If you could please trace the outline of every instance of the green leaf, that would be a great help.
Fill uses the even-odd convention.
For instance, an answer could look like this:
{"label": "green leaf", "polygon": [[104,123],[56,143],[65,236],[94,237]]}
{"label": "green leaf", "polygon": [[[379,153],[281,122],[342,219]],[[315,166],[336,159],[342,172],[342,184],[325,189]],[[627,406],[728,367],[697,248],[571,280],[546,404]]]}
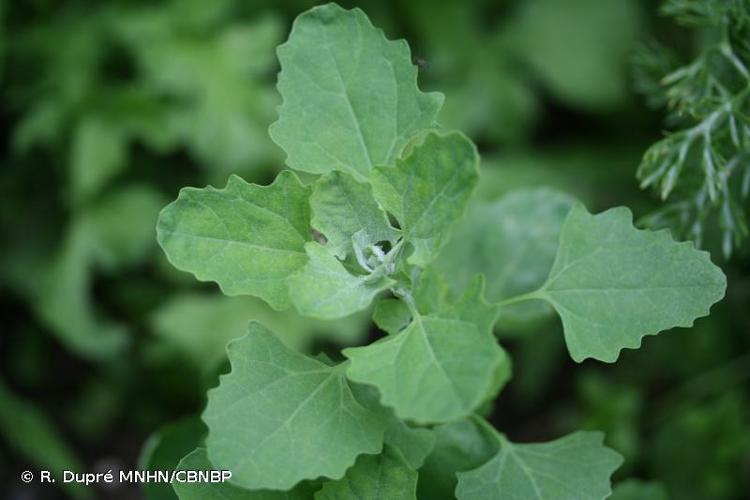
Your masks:
{"label": "green leaf", "polygon": [[368,307],[376,295],[393,284],[392,280],[380,274],[364,275],[355,275],[349,272],[340,261],[323,246],[315,242],[309,242],[304,246],[310,261],[289,279],[289,293],[294,304],[299,312],[304,315],[324,319],[342,318]]}
{"label": "green leaf", "polygon": [[[303,484],[289,491],[277,491],[261,490],[251,491],[237,486],[229,482],[174,482],[172,487],[180,500],[309,500],[311,493],[309,485]],[[197,448],[182,459],[174,470],[187,471],[211,471],[216,470],[209,459],[205,448]]]}
{"label": "green leaf", "polygon": [[653,482],[647,482],[630,479],[617,484],[609,500],[668,500],[668,496],[665,489],[661,484]]}
{"label": "green leaf", "polygon": [[454,492],[457,482],[456,473],[478,467],[486,462],[498,452],[499,445],[494,432],[479,424],[472,418],[467,418],[438,426],[434,428],[436,439],[435,447],[420,470],[418,487],[419,497],[434,500],[455,500]]}
{"label": "green leaf", "polygon": [[[202,421],[197,417],[192,417],[164,426],[152,435],[145,444],[139,462],[139,469],[154,471],[167,471],[175,469],[183,457],[192,452],[205,436],[206,428]],[[173,500],[177,498],[170,484],[157,482],[148,482],[142,485],[144,492],[150,500]]]}
{"label": "green leaf", "polygon": [[407,326],[411,320],[411,314],[407,306],[403,301],[393,298],[386,298],[378,301],[375,306],[372,318],[375,324],[381,329],[391,335],[395,335]]}
{"label": "green leaf", "polygon": [[63,483],[62,479],[63,471],[72,471],[80,474],[85,471],[83,464],[76,455],[75,451],[56,428],[52,420],[33,404],[18,397],[7,389],[4,383],[0,380],[0,434],[15,453],[39,469],[50,471],[53,478],[58,481],[71,497],[78,500],[93,499],[93,491],[79,483]]}
{"label": "green leaf", "polygon": [[369,246],[382,241],[395,243],[398,233],[389,225],[386,215],[374,200],[369,184],[359,182],[348,174],[333,171],[323,176],[315,183],[310,200],[312,215],[312,226],[326,236],[328,250],[341,259],[352,253],[352,237],[361,230],[362,241]]}
{"label": "green leaf", "polygon": [[470,414],[480,404],[492,386],[497,367],[509,360],[494,338],[490,330],[496,316],[495,310],[481,301],[482,282],[478,279],[457,304],[445,311],[424,316],[414,311],[412,323],[401,332],[364,347],[344,349],[343,354],[352,361],[346,375],[353,381],[373,385],[378,388],[383,404],[393,408],[398,417],[421,423],[444,422]]}
{"label": "green leaf", "polygon": [[332,367],[288,349],[268,329],[253,321],[247,335],[230,343],[227,348],[233,371],[221,378],[219,387],[208,392],[208,403],[203,418],[209,428],[206,444],[210,461],[218,468],[232,471],[235,484],[251,489],[289,489],[302,480],[321,476],[339,479],[360,454],[377,454],[382,448],[383,425],[376,415],[362,406],[354,397],[344,375],[345,364]]}
{"label": "green leaf", "polygon": [[379,166],[373,170],[371,180],[376,200],[400,222],[404,239],[414,245],[414,252],[409,258],[410,263],[423,267],[435,257],[450,235],[451,227],[462,217],[479,178],[479,158],[475,146],[461,133],[454,132],[446,134],[432,132],[427,134],[422,142],[414,147],[406,158],[397,160],[396,166]]}
{"label": "green leaf", "polygon": [[357,400],[380,418],[384,425],[385,430],[384,437],[384,442],[398,449],[411,467],[417,469],[422,465],[426,457],[433,449],[435,442],[435,437],[432,430],[424,428],[413,427],[397,418],[391,409],[380,404],[378,392],[374,387],[355,383],[352,388]]}
{"label": "green leaf", "polygon": [[[455,293],[464,289],[476,274],[484,274],[487,284],[485,292],[487,300],[491,303],[536,290],[543,285],[553,264],[557,250],[560,230],[567,214],[575,203],[573,198],[561,192],[546,188],[517,190],[492,203],[485,202],[473,204],[466,217],[456,229],[454,234],[435,262],[435,268],[439,270]],[[502,325],[511,328],[553,313],[552,308],[543,300],[515,304],[504,308],[498,322]]]}
{"label": "green leaf", "polygon": [[126,164],[127,152],[127,146],[126,137],[118,127],[107,121],[96,117],[87,117],[79,123],[74,132],[70,159],[73,200],[82,201],[94,195],[106,185]]}
{"label": "green leaf", "polygon": [[341,343],[356,342],[366,335],[370,320],[365,313],[334,321],[325,321],[302,317],[293,311],[276,312],[260,299],[252,297],[226,297],[217,292],[209,294],[192,292],[172,295],[151,317],[149,323],[155,335],[177,348],[199,367],[206,369],[212,368],[226,356],[225,346],[228,341],[243,335],[250,320],[258,321],[275,331],[282,332],[278,337],[288,346],[297,350],[305,350],[314,340],[323,339]]}
{"label": "green leaf", "polygon": [[515,444],[500,436],[500,450],[491,460],[476,469],[458,473],[458,484],[455,496],[460,500],[482,500],[486,499],[521,500],[602,500],[611,494],[610,476],[622,463],[622,457],[603,445],[603,434],[599,432],[577,432],[548,443],[532,444]]}
{"label": "green leaf", "polygon": [[558,254],[548,279],[537,296],[548,300],[561,316],[567,345],[572,358],[579,362],[589,357],[609,362],[615,361],[621,349],[639,347],[643,337],[677,326],[690,327],[696,318],[708,315],[710,306],[722,298],[726,287],[726,278],[720,269],[710,262],[709,253],[696,250],[691,242],[676,243],[666,231],[637,230],[633,227],[631,212],[622,206],[596,215],[590,214],[579,204],[569,214],[562,229]]}
{"label": "green leaf", "polygon": [[345,171],[359,178],[367,178],[373,166],[392,164],[412,137],[424,129],[435,125],[435,119],[444,99],[441,94],[420,92],[417,86],[417,72],[405,41],[388,41],[380,30],[375,28],[360,9],[346,10],[332,3],[311,9],[299,16],[294,23],[288,42],[280,46],[277,51],[281,67],[277,84],[284,101],[279,110],[279,120],[270,127],[271,138],[287,153],[287,165],[293,168],[319,174],[335,170]]}
{"label": "green leaf", "polygon": [[179,269],[192,272],[198,279],[216,281],[226,295],[250,294],[260,297],[276,309],[286,309],[290,304],[287,289],[287,278],[303,266],[307,260],[303,245],[310,239],[308,198],[311,189],[304,187],[293,172],[281,172],[271,186],[260,186],[247,183],[237,176],[231,176],[225,189],[209,187],[204,189],[184,188],[177,199],[162,211],[157,228],[159,242],[171,263]]}
{"label": "green leaf", "polygon": [[364,455],[358,458],[356,463],[341,480],[328,482],[324,484],[320,491],[315,494],[315,500],[416,500],[417,472],[409,466],[399,452],[386,445],[380,455]]}

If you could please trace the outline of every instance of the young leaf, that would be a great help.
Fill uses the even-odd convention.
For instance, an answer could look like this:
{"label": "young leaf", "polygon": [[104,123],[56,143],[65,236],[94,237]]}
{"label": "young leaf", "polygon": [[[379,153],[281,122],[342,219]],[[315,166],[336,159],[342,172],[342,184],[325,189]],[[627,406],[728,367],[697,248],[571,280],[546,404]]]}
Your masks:
{"label": "young leaf", "polygon": [[[289,491],[249,490],[239,487],[229,482],[177,482],[173,482],[173,488],[179,500],[309,500],[311,493],[310,488],[303,484]],[[197,448],[187,455],[180,461],[175,470],[180,471],[209,471],[216,470],[210,461],[205,448]]]}
{"label": "young leaf", "polygon": [[351,380],[376,386],[385,405],[392,407],[399,418],[424,423],[442,422],[468,415],[481,403],[493,383],[497,367],[509,361],[489,330],[496,316],[495,310],[481,302],[482,281],[477,281],[466,293],[460,302],[449,310],[424,316],[414,311],[411,324],[398,334],[367,346],[344,349],[343,354],[352,361],[346,373]]}
{"label": "young leaf", "polygon": [[444,134],[432,132],[427,134],[423,141],[414,147],[406,158],[397,160],[396,166],[379,166],[372,171],[371,180],[376,200],[400,222],[404,239],[414,245],[414,252],[409,258],[410,263],[423,267],[433,259],[447,240],[452,226],[462,217],[479,178],[479,156],[473,143],[462,134],[455,132]]}
{"label": "young leaf", "polygon": [[409,466],[399,452],[386,445],[380,455],[364,455],[358,458],[356,464],[350,469],[342,479],[325,483],[319,492],[315,493],[315,500],[416,500],[417,472]]}
{"label": "young leaf", "polygon": [[323,176],[315,183],[310,200],[312,212],[312,226],[326,236],[328,250],[341,259],[352,252],[352,239],[356,233],[362,231],[363,242],[370,245],[383,241],[395,242],[398,232],[389,225],[386,215],[374,200],[370,186],[358,181],[348,174],[333,171]]}
{"label": "young leaf", "polygon": [[494,499],[501,500],[602,500],[611,494],[610,476],[622,463],[622,457],[603,445],[603,434],[598,432],[577,432],[552,442],[537,444],[515,444],[498,435],[500,450],[490,461],[473,470],[458,473],[458,484],[455,496],[460,500],[477,500]]}
{"label": "young leaf", "polygon": [[382,275],[355,275],[349,272],[337,258],[328,252],[326,248],[316,242],[310,242],[304,245],[310,261],[289,279],[289,293],[294,304],[300,313],[304,315],[324,319],[341,318],[362,310],[369,306],[375,296],[392,285],[394,281]]}
{"label": "young leaf", "polygon": [[237,176],[231,176],[225,189],[209,187],[204,189],[186,188],[181,190],[179,197],[162,211],[157,228],[158,240],[171,263],[180,269],[194,273],[198,279],[216,281],[226,295],[250,294],[260,297],[276,309],[285,309],[290,305],[286,279],[303,266],[307,260],[303,246],[310,238],[308,197],[311,189],[304,187],[293,172],[282,172],[270,186],[260,186],[247,183]]}
{"label": "young leaf", "polygon": [[411,320],[411,314],[406,304],[401,300],[393,298],[383,299],[377,302],[374,309],[372,318],[374,323],[382,330],[391,335],[395,335],[408,325]]}
{"label": "young leaf", "polygon": [[[538,289],[546,280],[556,255],[561,227],[575,200],[564,193],[547,188],[515,190],[496,202],[474,204],[434,263],[454,292],[461,292],[476,274],[484,274],[487,284],[485,292],[487,300],[491,303]],[[499,319],[500,324],[513,326],[527,322],[552,313],[552,308],[542,300],[515,304],[504,309]]]}
{"label": "young leaf", "polygon": [[579,362],[589,357],[608,362],[615,362],[621,349],[640,347],[642,338],[676,326],[690,327],[695,319],[707,315],[710,307],[724,296],[726,279],[722,271],[711,262],[708,253],[696,250],[691,242],[676,243],[666,231],[637,230],[632,225],[632,215],[628,209],[620,207],[595,215],[589,214],[582,205],[576,205],[569,214],[562,229],[558,254],[547,281],[538,294],[552,304],[562,319],[567,346],[573,359]]}
{"label": "young leaf", "polygon": [[221,378],[219,387],[208,392],[208,403],[203,418],[209,429],[206,445],[210,461],[218,468],[233,471],[232,482],[249,489],[289,489],[302,480],[320,477],[340,478],[360,454],[373,454],[381,451],[384,427],[376,415],[361,405],[354,397],[344,375],[344,365],[330,366],[288,349],[268,329],[252,321],[247,335],[228,344],[227,349],[232,371]]}
{"label": "young leaf", "polygon": [[277,84],[284,101],[279,110],[279,120],[270,127],[271,138],[287,153],[287,166],[318,174],[339,169],[360,178],[367,178],[372,166],[392,164],[407,143],[416,133],[435,125],[435,119],[444,98],[438,93],[424,94],[417,87],[417,73],[406,42],[386,40],[381,30],[374,28],[361,9],[345,10],[333,3],[310,9],[295,20],[288,42],[280,46],[277,51],[281,67]]}

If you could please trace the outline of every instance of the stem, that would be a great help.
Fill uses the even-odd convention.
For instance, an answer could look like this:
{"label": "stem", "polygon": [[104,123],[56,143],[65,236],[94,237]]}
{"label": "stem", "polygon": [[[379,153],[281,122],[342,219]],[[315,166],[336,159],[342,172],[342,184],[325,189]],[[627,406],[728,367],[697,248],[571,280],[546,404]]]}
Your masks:
{"label": "stem", "polygon": [[496,306],[501,307],[524,301],[544,298],[542,293],[543,287],[534,291],[518,295],[504,300],[496,304]]}

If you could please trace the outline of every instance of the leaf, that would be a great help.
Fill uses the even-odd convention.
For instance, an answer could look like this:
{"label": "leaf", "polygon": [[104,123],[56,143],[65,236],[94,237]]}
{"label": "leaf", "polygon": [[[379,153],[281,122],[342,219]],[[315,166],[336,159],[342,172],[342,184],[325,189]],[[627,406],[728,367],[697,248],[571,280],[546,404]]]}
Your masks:
{"label": "leaf", "polygon": [[656,232],[634,229],[631,212],[622,206],[596,215],[589,214],[581,204],[572,209],[563,226],[558,254],[547,281],[538,294],[552,304],[562,319],[568,349],[573,359],[579,362],[589,357],[608,362],[615,362],[621,349],[639,347],[643,337],[677,326],[690,327],[696,318],[708,315],[710,306],[725,296],[726,278],[720,269],[711,263],[708,253],[696,250],[691,242],[676,243],[665,230]]}
{"label": "leaf", "polygon": [[457,482],[456,473],[478,467],[486,462],[497,453],[499,446],[494,434],[483,426],[477,424],[473,418],[466,418],[435,427],[436,444],[432,452],[427,458],[423,466],[420,470],[418,488],[419,498],[424,498],[432,500],[455,500],[454,492]]}
{"label": "leaf", "polygon": [[232,482],[249,489],[289,489],[302,480],[321,476],[339,479],[360,454],[378,453],[382,447],[383,427],[379,419],[355,399],[344,376],[344,364],[332,367],[286,348],[271,332],[258,323],[252,322],[247,335],[228,344],[227,348],[232,371],[221,378],[219,387],[208,392],[208,403],[203,418],[210,430],[205,443],[210,461],[218,468],[233,471]]}
{"label": "leaf", "polygon": [[398,219],[405,240],[411,242],[415,251],[409,258],[410,263],[423,267],[433,259],[447,240],[454,223],[463,216],[479,177],[479,159],[475,146],[462,134],[455,132],[444,134],[432,132],[427,134],[421,144],[415,146],[406,158],[397,160],[396,166],[379,166],[373,170],[371,178],[375,198],[384,208]]}
{"label": "leaf", "polygon": [[369,184],[359,182],[348,174],[333,171],[318,179],[314,186],[310,201],[312,213],[312,226],[326,236],[328,250],[341,259],[352,253],[352,239],[356,233],[362,231],[363,240],[368,246],[383,241],[395,243],[398,233],[389,225],[386,215],[374,200]]}
{"label": "leaf", "polygon": [[661,484],[654,482],[648,482],[630,479],[617,484],[609,500],[668,500],[668,496],[665,490]]}
{"label": "leaf", "polygon": [[626,101],[629,85],[627,60],[639,38],[642,13],[639,4],[614,0],[569,0],[562,2],[551,0],[530,0],[520,5],[515,18],[510,21],[511,35],[518,57],[523,58],[538,75],[541,81],[557,99],[583,110],[603,111],[620,106]]}
{"label": "leaf", "polygon": [[78,219],[70,227],[58,253],[47,263],[43,263],[38,279],[31,283],[32,303],[40,318],[70,350],[87,359],[94,360],[110,359],[122,351],[130,341],[126,327],[98,315],[91,294],[91,277],[95,240],[90,226],[84,220]]}
{"label": "leaf", "polygon": [[[167,471],[174,470],[178,465],[183,457],[192,452],[197,445],[202,441],[206,431],[205,425],[196,417],[190,417],[171,424],[166,425],[150,436],[143,449],[138,465],[139,469],[154,471]],[[149,500],[172,500],[177,498],[172,487],[168,483],[152,482],[146,482],[142,487]]]}
{"label": "leaf", "polygon": [[404,302],[398,299],[392,298],[386,298],[378,301],[375,306],[372,318],[375,324],[382,330],[386,332],[390,335],[395,335],[408,325],[411,320],[411,314],[408,308]]}
{"label": "leaf", "polygon": [[108,121],[95,117],[85,117],[77,126],[73,135],[70,161],[72,190],[74,200],[80,202],[94,195],[100,190],[126,165],[127,153],[127,138],[118,127]]}
{"label": "leaf", "polygon": [[440,314],[425,315],[415,314],[410,325],[398,334],[366,346],[346,349],[342,352],[351,362],[346,374],[352,381],[373,385],[378,388],[383,404],[393,408],[398,417],[421,423],[444,422],[470,414],[482,401],[492,385],[497,367],[509,360],[495,340],[490,330],[495,317],[495,310],[480,301],[482,284],[479,279],[466,293],[460,302]]}
{"label": "leaf", "polygon": [[[561,192],[546,188],[515,190],[495,202],[485,202],[473,204],[464,220],[456,229],[450,241],[441,252],[434,265],[441,273],[454,292],[461,292],[476,274],[484,274],[487,284],[485,292],[487,300],[492,303],[535,290],[544,284],[554,261],[557,250],[560,230],[567,214],[575,203],[573,198]],[[498,321],[502,325],[510,328],[517,327],[552,313],[552,307],[540,300],[511,305],[504,309]]]}
{"label": "leaf", "polygon": [[137,263],[145,259],[155,246],[153,233],[158,214],[164,203],[161,193],[146,185],[135,185],[123,188],[108,194],[95,206],[85,213],[85,221],[91,233],[91,242],[97,263],[106,270],[116,270],[123,266]]}
{"label": "leaf", "polygon": [[85,470],[83,464],[73,449],[55,426],[52,420],[33,404],[18,397],[7,389],[4,382],[0,381],[0,432],[6,444],[18,455],[39,469],[51,471],[51,477],[56,479],[72,498],[79,500],[93,499],[93,492],[80,483],[62,483],[63,471],[69,470],[79,473]]}
{"label": "leaf", "polygon": [[458,473],[458,484],[455,495],[460,500],[478,500],[491,499],[516,500],[602,500],[611,494],[610,476],[622,463],[621,456],[603,445],[603,434],[599,432],[577,432],[554,441],[538,444],[514,444],[499,436],[501,440],[499,452],[487,463],[470,471]]}
{"label": "leaf", "polygon": [[392,164],[413,136],[426,128],[433,127],[444,97],[439,93],[421,93],[417,87],[417,72],[405,41],[387,41],[381,30],[374,28],[361,9],[345,10],[332,3],[310,9],[295,20],[288,42],[280,46],[277,51],[281,67],[277,85],[284,101],[279,108],[279,120],[270,127],[270,136],[287,154],[287,165],[292,168],[319,174],[340,169],[360,179],[366,179],[374,166]]}
{"label": "leaf", "polygon": [[417,472],[409,466],[399,452],[386,445],[380,455],[364,455],[359,457],[355,465],[347,471],[346,475],[341,480],[324,483],[323,487],[315,495],[315,500],[416,500]]}
{"label": "leaf", "polygon": [[310,242],[304,246],[310,261],[289,279],[289,293],[294,304],[299,312],[304,315],[324,319],[341,318],[362,310],[368,307],[376,295],[390,286],[394,281],[382,275],[355,275],[350,273],[336,257],[330,254],[325,247],[315,242]]}
{"label": "leaf", "polygon": [[307,262],[303,244],[310,239],[308,198],[310,189],[302,185],[294,173],[282,171],[271,186],[260,186],[247,183],[237,176],[231,176],[225,189],[209,187],[204,189],[184,188],[177,199],[162,211],[157,228],[158,240],[171,263],[180,269],[191,272],[200,280],[216,281],[226,295],[250,294],[260,297],[276,309],[285,309],[290,305],[286,280]]}
{"label": "leaf", "polygon": [[305,350],[316,340],[328,340],[341,343],[356,342],[366,335],[370,320],[365,313],[334,321],[323,321],[303,317],[292,311],[277,312],[259,299],[252,297],[226,297],[217,292],[212,294],[189,292],[172,295],[151,317],[149,323],[155,335],[177,348],[199,367],[209,369],[226,356],[225,346],[228,341],[243,335],[250,320],[257,320],[274,331],[284,332],[278,337],[288,346],[297,350]]}
{"label": "leaf", "polygon": [[[238,487],[230,482],[181,482],[175,481],[172,486],[179,500],[309,500],[311,493],[309,486],[305,484],[299,486],[290,491],[276,491],[260,490],[252,491]],[[188,454],[180,461],[175,470],[184,471],[212,471],[216,469],[208,459],[206,449],[199,447]]]}
{"label": "leaf", "polygon": [[396,417],[392,410],[380,404],[378,391],[373,387],[361,384],[353,384],[352,389],[357,400],[380,418],[384,425],[384,442],[399,450],[408,464],[415,469],[421,467],[426,457],[432,450],[435,443],[435,436],[431,429],[412,427]]}

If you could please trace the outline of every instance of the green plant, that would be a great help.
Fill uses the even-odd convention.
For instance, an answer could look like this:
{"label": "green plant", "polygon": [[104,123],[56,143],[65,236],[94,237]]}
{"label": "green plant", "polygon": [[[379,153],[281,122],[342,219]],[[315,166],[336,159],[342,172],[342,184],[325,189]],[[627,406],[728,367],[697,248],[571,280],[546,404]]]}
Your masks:
{"label": "green plant", "polygon": [[674,56],[656,44],[640,52],[636,61],[636,83],[638,88],[647,95],[651,104],[659,106],[667,105],[670,111],[669,124],[672,131],[651,146],[645,153],[637,174],[643,188],[653,188],[669,203],[647,218],[650,225],[670,227],[701,244],[705,234],[714,224],[720,229],[722,250],[726,258],[747,236],[747,198],[750,192],[750,62],[750,3],[746,0],[668,0],[663,7],[663,12],[674,17],[683,25],[706,30],[707,40],[691,62],[682,66],[676,66]]}
{"label": "green plant", "polygon": [[568,195],[545,189],[512,192],[496,203],[469,203],[480,176],[477,148],[461,133],[441,130],[436,121],[443,95],[419,91],[407,43],[387,40],[362,12],[330,4],[307,11],[295,21],[289,41],[277,49],[281,66],[278,87],[283,99],[270,136],[287,153],[287,166],[314,176],[283,171],[270,186],[260,186],[232,176],[225,188],[186,189],[159,215],[158,240],[172,264],[205,281],[215,281],[227,295],[254,295],[280,311],[293,307],[301,314],[318,319],[341,318],[372,307],[373,320],[386,335],[368,345],[343,349],[340,354],[309,356],[289,348],[268,328],[254,321],[246,335],[227,344],[231,370],[209,394],[203,418],[209,433],[178,466],[187,469],[221,468],[233,471],[231,484],[176,484],[179,498],[416,498],[475,498],[603,499],[610,494],[610,477],[623,459],[604,445],[601,432],[579,432],[542,444],[514,444],[481,416],[511,377],[511,361],[492,333],[497,321],[526,321],[556,313],[561,317],[567,348],[574,360],[594,359],[614,363],[622,349],[639,347],[643,337],[677,326],[688,327],[724,295],[725,275],[690,243],[675,243],[667,232],[635,230],[629,209],[617,208],[593,215]]}

